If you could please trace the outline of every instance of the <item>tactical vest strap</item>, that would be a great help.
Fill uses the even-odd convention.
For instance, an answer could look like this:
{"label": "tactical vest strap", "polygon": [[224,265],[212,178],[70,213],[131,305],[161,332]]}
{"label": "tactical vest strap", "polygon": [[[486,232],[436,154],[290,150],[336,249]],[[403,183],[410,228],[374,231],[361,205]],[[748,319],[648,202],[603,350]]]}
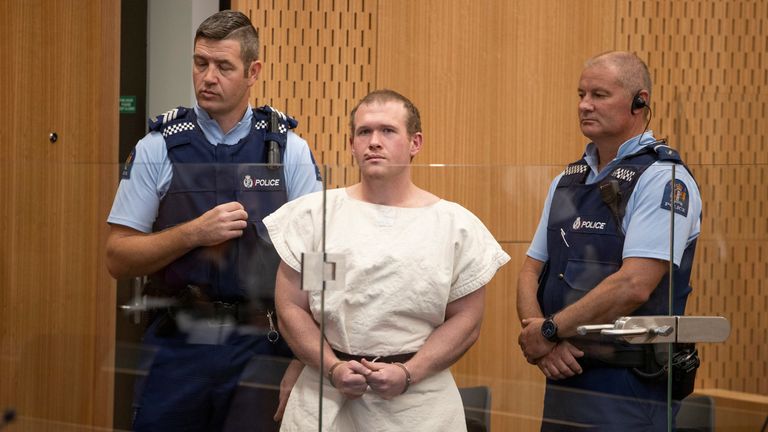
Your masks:
{"label": "tactical vest strap", "polygon": [[[287,140],[287,134],[288,130],[293,129],[297,126],[298,122],[293,118],[268,105],[260,107],[253,110],[254,118],[253,126],[255,130],[264,130],[265,141],[272,141],[277,142],[284,150]],[[277,120],[277,130],[273,130],[271,123],[272,118]]]}

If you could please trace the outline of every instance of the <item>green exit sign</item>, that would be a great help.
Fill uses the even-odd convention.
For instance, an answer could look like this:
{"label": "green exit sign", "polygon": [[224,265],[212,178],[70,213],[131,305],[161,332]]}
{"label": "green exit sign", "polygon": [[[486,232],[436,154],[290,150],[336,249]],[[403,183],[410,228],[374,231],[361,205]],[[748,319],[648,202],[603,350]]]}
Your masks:
{"label": "green exit sign", "polygon": [[136,113],[136,96],[119,96],[119,111],[122,115],[122,113]]}

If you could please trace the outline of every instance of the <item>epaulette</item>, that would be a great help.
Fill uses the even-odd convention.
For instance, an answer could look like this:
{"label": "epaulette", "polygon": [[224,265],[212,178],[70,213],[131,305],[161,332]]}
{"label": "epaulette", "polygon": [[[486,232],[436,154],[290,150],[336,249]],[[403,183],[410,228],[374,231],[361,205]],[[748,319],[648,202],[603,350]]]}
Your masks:
{"label": "epaulette", "polygon": [[657,153],[659,160],[670,161],[681,163],[683,162],[678,152],[667,145],[665,140],[659,140],[647,145],[650,147]]}
{"label": "epaulette", "polygon": [[579,174],[583,174],[589,170],[589,165],[582,161],[577,162],[568,165],[563,172],[563,176],[567,176]]}
{"label": "epaulette", "polygon": [[[255,111],[259,112],[268,118],[272,115],[276,115],[278,122],[279,133],[285,134],[289,129],[293,129],[298,125],[298,121],[292,117],[268,105],[264,105],[255,109]],[[265,120],[259,120],[254,123],[254,128],[258,130],[268,128],[268,122]]]}
{"label": "epaulette", "polygon": [[175,121],[185,118],[189,110],[188,108],[182,107],[177,107],[166,112],[160,115],[156,116],[154,120],[150,119],[149,118],[148,125],[150,131],[154,131],[161,132],[165,138],[176,133],[188,130],[192,130],[195,128],[195,124],[191,121]]}
{"label": "epaulette", "polygon": [[559,187],[563,187],[575,184],[583,184],[590,171],[589,166],[583,158],[582,159],[567,166],[562,173],[562,176],[558,184]]}

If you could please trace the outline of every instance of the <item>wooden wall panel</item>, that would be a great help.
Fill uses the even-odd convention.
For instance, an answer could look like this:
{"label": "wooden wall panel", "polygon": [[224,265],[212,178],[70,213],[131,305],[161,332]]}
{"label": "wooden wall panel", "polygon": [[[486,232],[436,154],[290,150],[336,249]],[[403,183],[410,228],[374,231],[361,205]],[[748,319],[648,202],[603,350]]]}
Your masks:
{"label": "wooden wall panel", "polygon": [[768,304],[768,286],[765,282],[768,271],[765,255],[768,250],[768,224],[764,213],[768,208],[768,201],[759,180],[768,174],[768,165],[739,165],[731,166],[714,165],[692,167],[699,175],[703,195],[709,199],[705,212],[706,222],[703,227],[703,232],[693,280],[694,291],[689,308],[690,313],[726,316],[731,322],[733,330],[727,343],[702,345],[701,351],[704,361],[696,386],[701,389],[715,388],[759,394],[768,394],[768,354],[764,342],[768,337],[768,320],[764,313]]}
{"label": "wooden wall panel", "polygon": [[[4,83],[0,111],[0,163],[2,182],[0,189],[3,249],[0,270],[0,408],[15,406],[19,414],[18,430],[62,430],[63,425],[84,429],[93,426],[110,427],[112,418],[112,370],[114,339],[114,283],[107,273],[103,261],[106,226],[104,222],[116,184],[118,67],[119,57],[119,1],[23,1],[0,2],[0,38],[7,63],[0,73]],[[59,140],[52,144],[48,138],[50,132],[57,132]]]}
{"label": "wooden wall panel", "polygon": [[766,68],[768,41],[765,28],[768,4],[758,0],[741,0],[728,2],[704,1],[631,1],[618,3],[618,47],[636,52],[648,62],[654,81],[655,88],[652,103],[655,115],[652,126],[667,136],[681,135],[678,143],[670,143],[686,153],[689,164],[711,164],[768,163],[766,148],[766,124],[762,120],[767,112],[768,72]]}
{"label": "wooden wall panel", "polygon": [[768,125],[765,120],[768,108],[768,3],[758,0],[724,1],[640,1],[618,2],[618,48],[632,50],[648,61],[655,83],[652,104],[655,116],[651,124],[659,136],[670,136],[672,146],[679,149],[697,177],[704,202],[702,233],[692,281],[694,292],[690,298],[688,313],[726,316],[732,323],[732,336],[724,344],[703,344],[700,348],[703,361],[697,380],[697,389],[719,389],[763,395],[768,394],[768,358],[764,343],[768,338],[768,320],[764,312],[768,303],[768,288],[765,283],[768,245],[768,195],[764,191],[768,172]]}
{"label": "wooden wall panel", "polygon": [[515,1],[422,1],[393,0],[380,3],[378,47],[377,86],[394,88],[411,97],[422,110],[426,140],[425,151],[416,159],[417,163],[532,165],[562,165],[579,156],[585,142],[578,129],[576,88],[582,63],[591,54],[612,48],[614,39],[613,18],[614,4],[604,1],[572,2],[563,1],[542,3]]}

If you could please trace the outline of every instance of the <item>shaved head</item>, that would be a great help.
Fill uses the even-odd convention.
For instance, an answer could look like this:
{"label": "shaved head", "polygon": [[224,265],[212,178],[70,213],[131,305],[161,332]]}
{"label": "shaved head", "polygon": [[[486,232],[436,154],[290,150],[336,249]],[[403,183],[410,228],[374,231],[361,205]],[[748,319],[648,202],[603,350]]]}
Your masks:
{"label": "shaved head", "polygon": [[587,60],[583,68],[586,69],[596,66],[605,66],[613,68],[616,71],[619,84],[632,95],[642,90],[647,90],[650,100],[652,84],[648,68],[643,60],[633,53],[622,51],[610,51],[598,55]]}

